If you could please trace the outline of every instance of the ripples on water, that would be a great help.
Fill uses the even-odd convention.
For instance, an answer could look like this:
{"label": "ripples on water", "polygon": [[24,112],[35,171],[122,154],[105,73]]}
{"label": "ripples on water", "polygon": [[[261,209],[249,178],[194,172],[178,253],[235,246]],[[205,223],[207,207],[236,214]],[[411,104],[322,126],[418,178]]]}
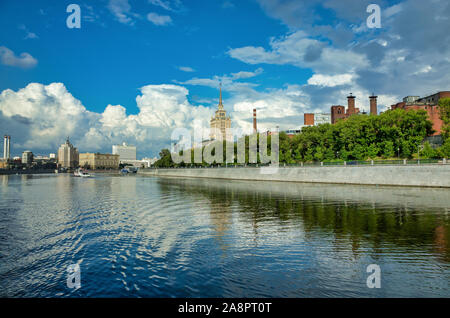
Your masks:
{"label": "ripples on water", "polygon": [[[448,215],[450,204],[450,190],[441,189],[392,188],[210,180],[186,180],[133,176],[121,177],[98,174],[92,179],[75,178],[69,175],[0,176],[0,296],[15,297],[353,297],[450,297],[450,223]],[[366,288],[366,266],[374,263],[380,265],[382,272],[382,289]],[[81,288],[76,291],[66,288],[67,266],[79,262],[81,269]]]}

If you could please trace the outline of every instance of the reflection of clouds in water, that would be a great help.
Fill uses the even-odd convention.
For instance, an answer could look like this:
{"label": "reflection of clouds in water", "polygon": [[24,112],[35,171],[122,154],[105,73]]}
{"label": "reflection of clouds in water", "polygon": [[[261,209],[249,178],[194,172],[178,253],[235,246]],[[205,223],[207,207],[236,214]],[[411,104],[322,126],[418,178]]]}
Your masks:
{"label": "reflection of clouds in water", "polygon": [[298,296],[375,296],[365,285],[367,263],[379,264],[386,282],[376,296],[448,296],[448,287],[444,286],[450,263],[449,220],[443,207],[448,199],[443,189],[414,189],[301,184],[287,183],[161,178],[96,174],[94,178],[84,179],[62,174],[30,177],[14,176],[0,180],[0,225],[12,231],[1,241],[1,251],[12,251],[0,260],[0,294],[8,296],[20,294],[30,296],[69,295],[65,287],[65,268],[72,263],[81,262],[83,286],[78,292],[82,296],[206,297],[251,296],[293,297]]}
{"label": "reflection of clouds in water", "polygon": [[[312,239],[319,234],[330,235],[330,246],[342,256],[350,260],[361,257],[367,247],[380,255],[384,253],[383,248],[405,248],[414,242],[424,248],[420,242],[428,241],[432,246],[435,224],[427,222],[429,218],[439,220],[445,217],[445,212],[450,203],[449,189],[354,186],[342,186],[319,184],[300,184],[292,183],[235,181],[204,179],[165,179],[167,184],[172,184],[195,197],[207,198],[213,202],[217,200],[222,207],[236,206],[236,217],[230,218],[232,231],[239,233],[239,237],[248,244],[248,234],[258,244],[265,244],[264,237],[270,237],[271,243],[276,244],[286,241],[286,234],[295,233],[295,240]],[[449,260],[450,246],[447,238],[445,253],[440,255]],[[276,236],[266,236],[275,226],[280,234]],[[250,224],[254,230],[251,234],[246,228]],[[379,239],[381,234],[385,239]],[[235,238],[234,244],[238,243]],[[449,227],[447,221],[445,226]]]}

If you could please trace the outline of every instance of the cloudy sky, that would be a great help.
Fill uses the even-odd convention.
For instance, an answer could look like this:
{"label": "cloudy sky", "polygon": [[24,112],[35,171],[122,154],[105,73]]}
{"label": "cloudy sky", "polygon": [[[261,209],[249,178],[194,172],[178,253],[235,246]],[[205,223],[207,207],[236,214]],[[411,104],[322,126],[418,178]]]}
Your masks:
{"label": "cloudy sky", "polygon": [[[111,152],[111,145],[125,141],[138,146],[138,157],[157,155],[160,149],[170,145],[170,135],[175,128],[206,127],[218,103],[218,85],[222,81],[225,107],[232,117],[233,127],[250,130],[253,107],[258,109],[259,128],[293,129],[303,125],[303,112],[329,112],[331,105],[346,104],[346,96],[351,92],[357,96],[357,107],[368,110],[368,97],[372,92],[378,95],[381,110],[408,95],[425,95],[450,88],[450,4],[448,0],[406,0],[402,1],[370,0],[112,0],[87,1],[41,0],[31,1],[1,0],[0,7],[0,133],[12,135],[12,154],[17,155],[27,149],[39,154],[55,152],[68,135],[81,152],[90,151]],[[81,9],[81,29],[71,29],[66,26],[67,5],[77,3]],[[381,28],[368,28],[366,22],[370,14],[365,10],[371,2],[381,7]]]}

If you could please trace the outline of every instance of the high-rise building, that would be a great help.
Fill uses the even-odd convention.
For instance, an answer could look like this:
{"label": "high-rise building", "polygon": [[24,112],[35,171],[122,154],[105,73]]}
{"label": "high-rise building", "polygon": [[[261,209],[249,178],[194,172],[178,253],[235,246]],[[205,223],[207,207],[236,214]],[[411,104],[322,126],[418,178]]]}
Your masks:
{"label": "high-rise building", "polygon": [[78,167],[79,161],[79,154],[77,148],[76,148],[70,143],[69,138],[67,138],[66,143],[62,144],[58,150],[58,165],[64,168],[74,168]]}
{"label": "high-rise building", "polygon": [[112,154],[116,155],[120,155],[119,156],[120,163],[121,162],[129,160],[136,160],[136,148],[135,146],[127,145],[125,142],[121,145],[113,145],[112,148]]}
{"label": "high-rise building", "polygon": [[4,138],[4,152],[3,159],[8,160],[10,159],[10,142],[11,136],[5,135]]}
{"label": "high-rise building", "polygon": [[31,165],[33,161],[33,153],[30,151],[24,151],[22,154],[22,164],[29,165]]}
{"label": "high-rise building", "polygon": [[210,123],[210,139],[217,140],[221,140],[232,141],[231,126],[231,118],[226,116],[226,112],[224,109],[222,102],[222,90],[220,85],[220,95],[218,109],[215,113],[215,116],[212,117]]}

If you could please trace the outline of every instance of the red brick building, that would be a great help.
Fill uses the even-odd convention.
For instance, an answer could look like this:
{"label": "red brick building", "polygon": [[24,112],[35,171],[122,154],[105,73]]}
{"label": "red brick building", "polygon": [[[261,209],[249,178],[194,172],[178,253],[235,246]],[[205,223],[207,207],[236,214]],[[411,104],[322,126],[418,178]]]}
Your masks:
{"label": "red brick building", "polygon": [[436,132],[432,135],[440,135],[442,130],[443,122],[440,117],[440,110],[438,105],[438,101],[443,98],[450,98],[450,91],[443,91],[432,95],[421,98],[418,96],[408,96],[403,99],[403,101],[391,106],[392,110],[400,108],[406,110],[424,110],[427,112],[429,119],[433,124],[433,128]]}
{"label": "red brick building", "polygon": [[[353,93],[350,93],[350,94],[347,98],[348,103],[347,110],[345,110],[345,106],[339,105],[337,105],[331,106],[331,123],[334,124],[339,120],[342,119],[347,118],[352,115],[360,113],[360,109],[355,106],[355,101],[356,97],[351,94]],[[376,115],[377,109],[377,96],[372,96],[370,97],[371,107],[371,114],[373,111]]]}
{"label": "red brick building", "polygon": [[314,126],[314,114],[312,113],[304,113],[304,125],[309,126]]}

